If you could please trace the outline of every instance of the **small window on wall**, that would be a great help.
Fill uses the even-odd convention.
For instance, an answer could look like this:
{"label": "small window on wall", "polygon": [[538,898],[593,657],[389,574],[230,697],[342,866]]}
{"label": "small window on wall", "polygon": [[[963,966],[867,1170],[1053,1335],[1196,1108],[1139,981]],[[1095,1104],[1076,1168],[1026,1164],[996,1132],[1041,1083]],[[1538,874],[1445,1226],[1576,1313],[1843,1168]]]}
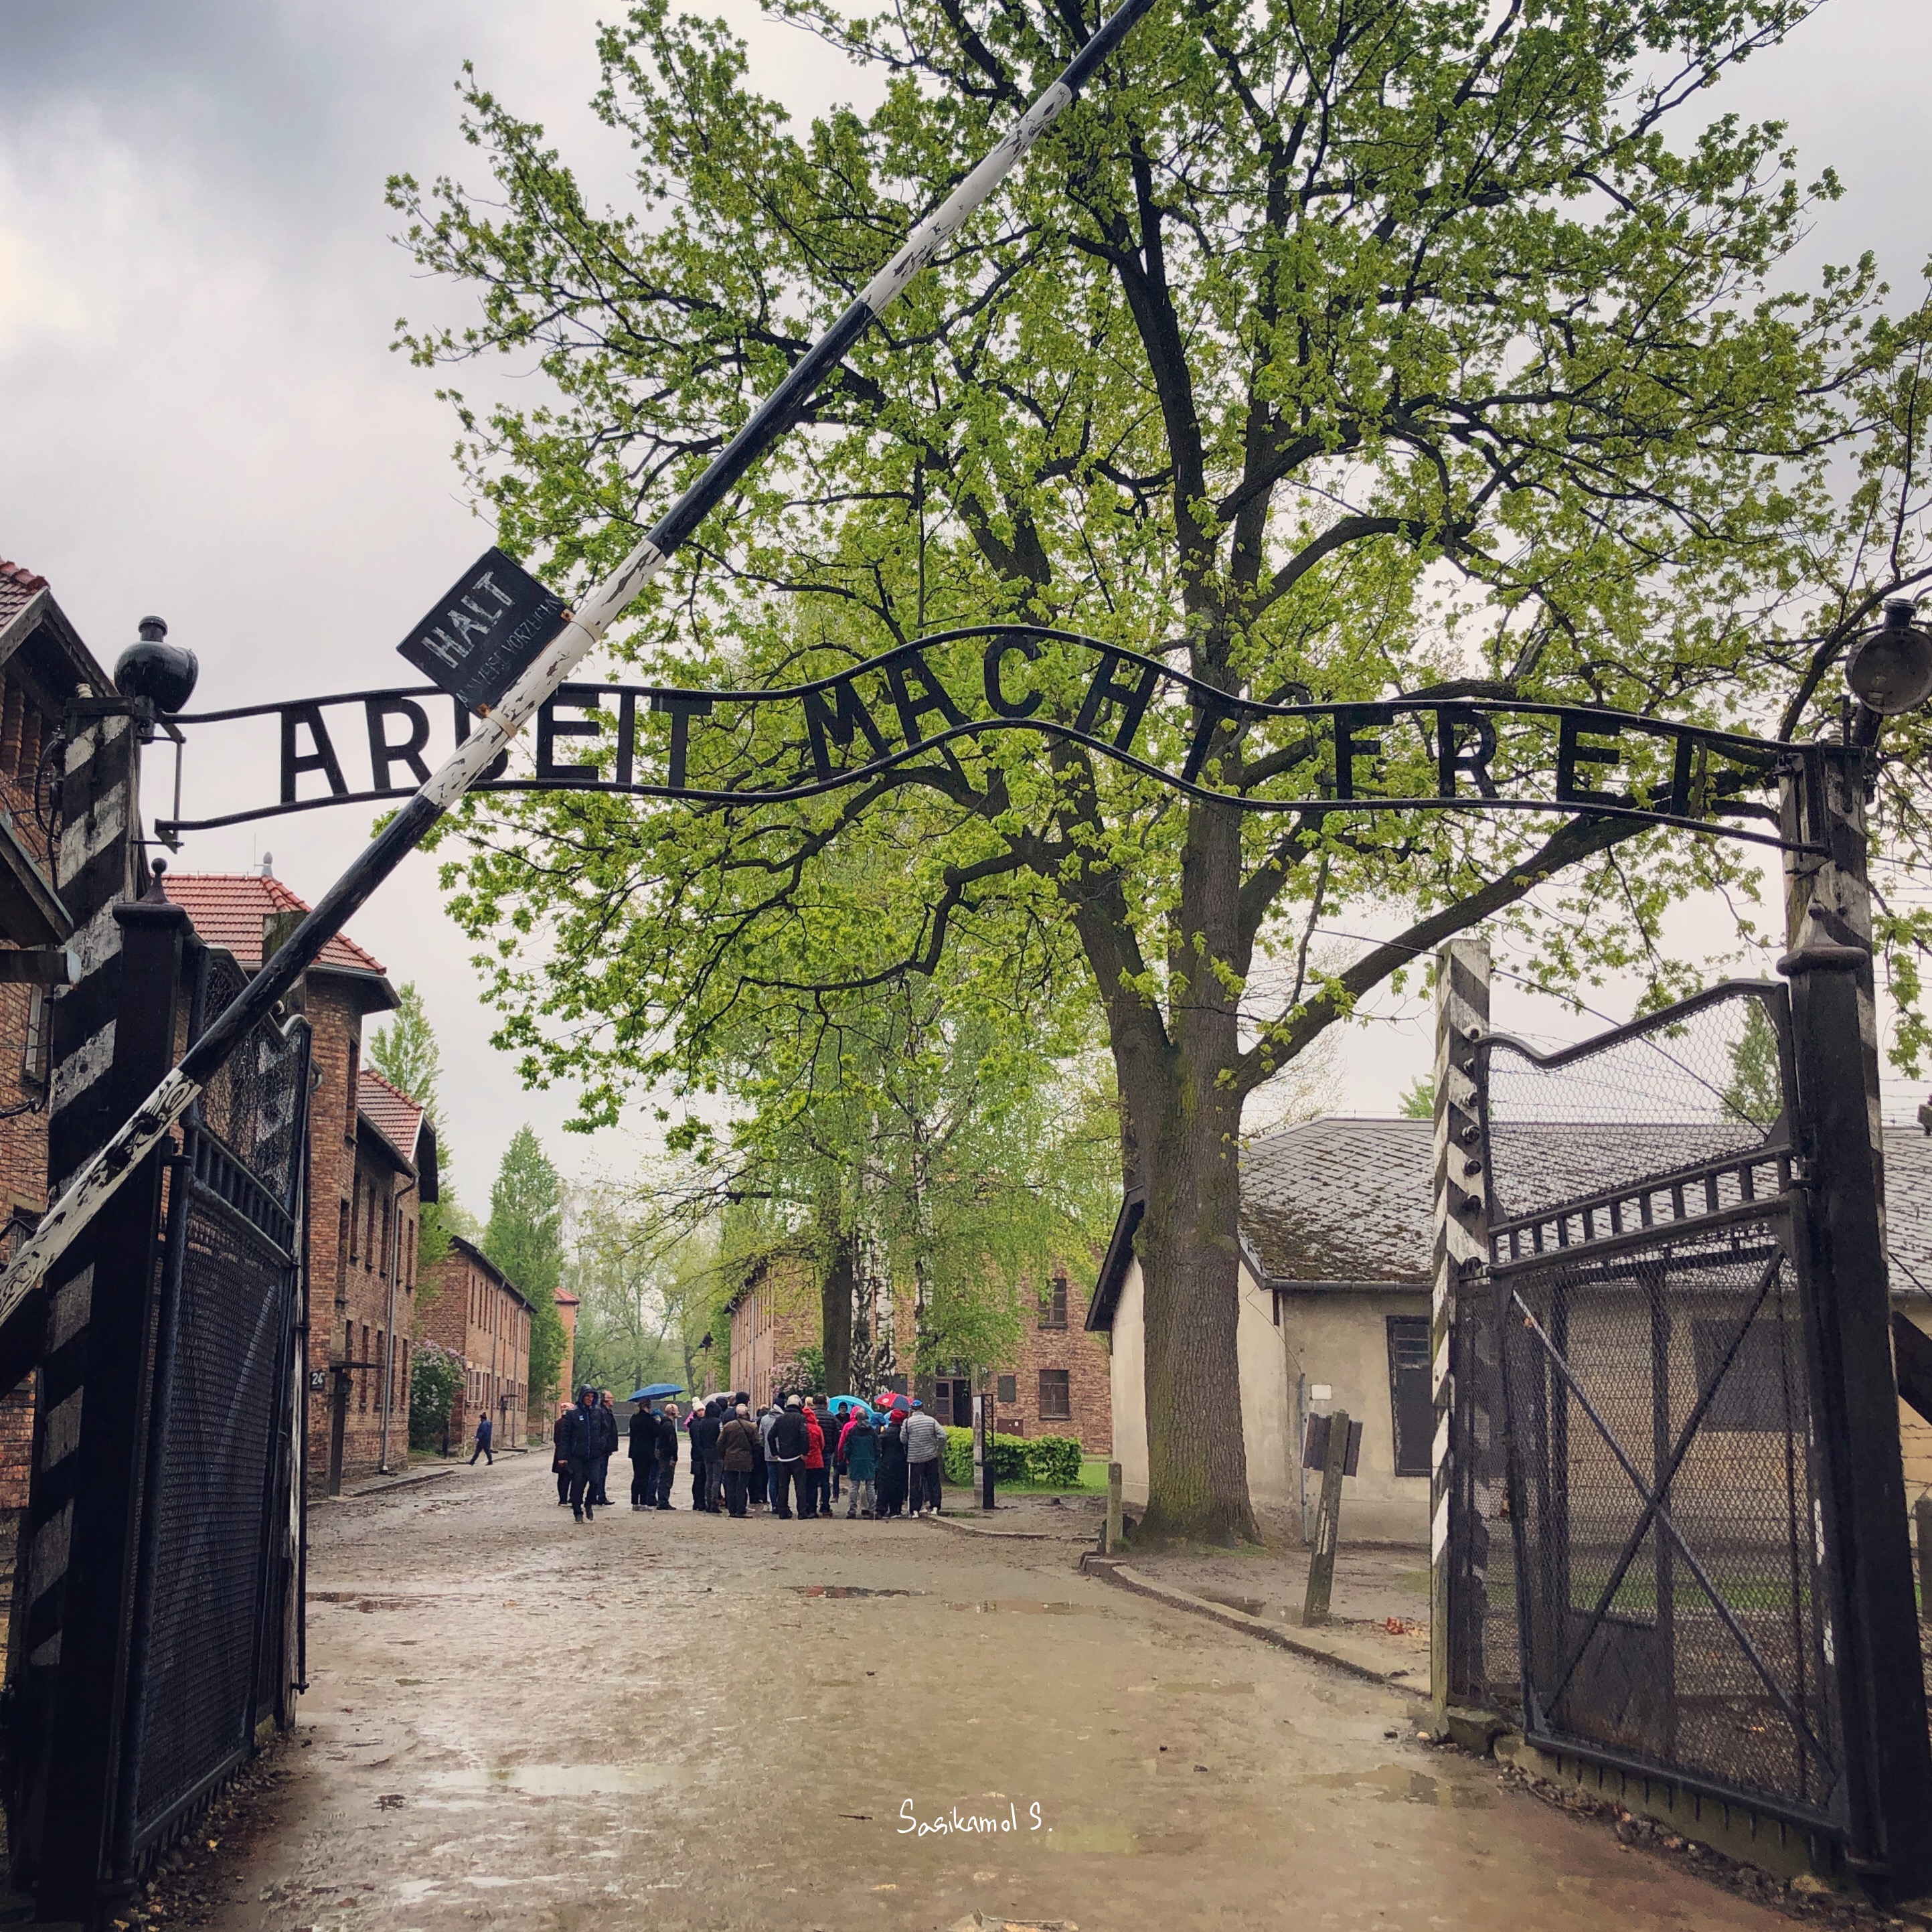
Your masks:
{"label": "small window on wall", "polygon": [[52,1010],[47,988],[37,984],[32,988],[24,1046],[22,1076],[23,1083],[34,1088],[44,1088],[48,1077],[49,1042]]}
{"label": "small window on wall", "polygon": [[1067,1281],[1064,1274],[1053,1276],[1048,1292],[1041,1297],[1040,1325],[1042,1329],[1064,1330],[1067,1327]]}
{"label": "small window on wall", "polygon": [[1430,1475],[1434,1414],[1430,1369],[1429,1317],[1387,1317],[1387,1326],[1395,1473],[1399,1476],[1426,1477]]}
{"label": "small window on wall", "polygon": [[1758,1320],[1738,1339],[1734,1318],[1693,1318],[1692,1328],[1694,1353],[1700,1391],[1717,1381],[1702,1425],[1708,1431],[1784,1433],[1798,1400],[1803,1373],[1796,1336],[1775,1320]]}
{"label": "small window on wall", "polygon": [[1039,1372],[1039,1412],[1042,1420],[1071,1419],[1070,1372],[1064,1370],[1043,1370]]}
{"label": "small window on wall", "polygon": [[998,1378],[997,1389],[997,1400],[999,1404],[1011,1406],[1017,1403],[1017,1376],[1001,1376]]}

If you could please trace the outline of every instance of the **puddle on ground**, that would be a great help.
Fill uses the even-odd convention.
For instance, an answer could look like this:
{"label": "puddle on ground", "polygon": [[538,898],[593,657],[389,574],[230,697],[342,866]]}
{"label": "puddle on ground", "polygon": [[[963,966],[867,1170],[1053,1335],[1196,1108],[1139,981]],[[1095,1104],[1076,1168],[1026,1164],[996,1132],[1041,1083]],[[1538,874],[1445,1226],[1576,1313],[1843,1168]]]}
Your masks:
{"label": "puddle on ground", "polygon": [[1295,1781],[1303,1785],[1367,1792],[1378,1802],[1415,1803],[1447,1808],[1487,1808],[1496,1802],[1492,1790],[1445,1782],[1430,1774],[1390,1764],[1380,1766],[1371,1772],[1348,1772],[1307,1777]]}
{"label": "puddle on ground", "polygon": [[630,1764],[525,1764],[489,1768],[478,1767],[431,1774],[425,1781],[436,1790],[463,1792],[513,1792],[541,1797],[632,1793],[659,1789],[670,1783],[678,1768],[672,1765],[645,1762]]}
{"label": "puddle on ground", "polygon": [[1238,1694],[1253,1693],[1256,1687],[1252,1682],[1210,1680],[1201,1682],[1175,1681],[1161,1682],[1154,1687],[1159,1692],[1175,1694]]}
{"label": "puddle on ground", "polygon": [[882,1598],[906,1598],[926,1594],[905,1588],[878,1588],[851,1586],[798,1585],[791,1586],[800,1595],[807,1598],[844,1599]]}
{"label": "puddle on ground", "polygon": [[349,1606],[365,1612],[416,1609],[420,1600],[412,1597],[382,1595],[359,1592],[308,1592],[308,1602]]}
{"label": "puddle on ground", "polygon": [[980,1613],[1045,1614],[1048,1615],[1110,1614],[1103,1606],[1064,1601],[1044,1601],[1035,1600],[992,1600],[976,1601],[949,1601],[945,1606],[950,1610]]}
{"label": "puddle on ground", "polygon": [[1206,1841],[1204,1833],[1158,1829],[1136,1831],[1121,1822],[1056,1827],[1044,1838],[1046,1850],[1059,1852],[1132,1856],[1186,1853],[1197,1849]]}

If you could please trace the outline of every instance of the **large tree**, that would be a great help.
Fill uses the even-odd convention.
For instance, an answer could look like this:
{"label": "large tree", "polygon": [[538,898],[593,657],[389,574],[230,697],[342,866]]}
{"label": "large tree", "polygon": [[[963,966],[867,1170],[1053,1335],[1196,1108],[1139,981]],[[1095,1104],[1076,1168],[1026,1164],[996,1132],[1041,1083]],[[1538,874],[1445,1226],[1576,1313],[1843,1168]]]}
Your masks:
{"label": "large tree", "polygon": [[[1047,621],[1164,656],[1214,693],[1355,701],[1421,691],[1612,706],[1660,717],[1812,728],[1844,640],[1887,587],[1923,576],[1912,538],[1858,547],[1924,474],[1924,412],[1868,263],[1793,297],[1773,286],[1808,208],[1778,128],[1706,118],[1709,88],[1809,13],[1804,0],[1196,0],[1161,8],[811,405],[799,433],[710,519],[614,646],[664,682],[745,685],[821,675],[940,625]],[[580,1078],[590,1118],[610,1116],[634,1082],[704,1079],[719,1042],[748,1024],[809,1028],[828,998],[950,958],[980,988],[1082,974],[1103,1015],[1121,1102],[1123,1170],[1148,1189],[1143,1229],[1152,1530],[1227,1537],[1252,1530],[1236,1414],[1236,1156],[1247,1099],[1387,979],[1450,935],[1487,921],[1553,979],[1635,962],[1660,987],[1683,978],[1657,937],[1673,898],[1752,879],[1726,848],[1603,816],[1375,818],[1336,811],[1305,729],[1195,698],[1150,712],[1142,747],[1179,760],[1199,740],[1210,798],[1180,800],[1064,740],[990,739],[796,806],[723,810],[553,796],[475,803],[451,878],[458,915],[495,946],[493,992],[534,1076]],[[884,78],[883,104],[793,130],[727,32],[645,3],[602,32],[599,114],[634,149],[634,204],[596,214],[538,129],[472,81],[466,123],[496,178],[487,195],[393,183],[419,261],[479,293],[472,325],[404,338],[426,364],[502,350],[542,368],[546,400],[461,411],[464,457],[508,546],[568,580],[609,566],[1094,26],[1082,8],[914,0],[868,22],[820,0],[772,6]],[[692,738],[693,776],[796,769],[796,751],[746,733]],[[1086,661],[1049,649],[1029,668],[1046,722],[1071,717]],[[1840,542],[1831,465],[1861,436],[1877,478]],[[1346,916],[1387,936],[1324,970],[1306,935]],[[1390,734],[1390,786],[1431,749]],[[1287,790],[1300,810],[1251,814],[1234,797]],[[941,646],[938,676],[978,677]]]}

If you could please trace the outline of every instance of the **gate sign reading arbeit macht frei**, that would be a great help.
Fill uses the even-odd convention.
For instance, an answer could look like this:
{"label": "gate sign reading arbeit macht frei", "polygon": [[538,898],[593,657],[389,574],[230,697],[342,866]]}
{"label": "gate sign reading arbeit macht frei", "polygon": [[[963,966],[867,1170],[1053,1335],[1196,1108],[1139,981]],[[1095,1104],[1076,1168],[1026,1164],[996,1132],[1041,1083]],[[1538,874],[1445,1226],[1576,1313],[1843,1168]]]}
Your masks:
{"label": "gate sign reading arbeit macht frei", "polygon": [[[1376,703],[1261,703],[1228,695],[1139,652],[1061,630],[1011,625],[967,627],[920,638],[816,682],[764,690],[704,690],[584,682],[564,683],[538,709],[526,749],[499,756],[476,790],[588,790],[721,804],[772,803],[808,798],[988,735],[1016,729],[1078,742],[1178,790],[1263,811],[1472,809],[1598,812],[1778,844],[1775,833],[1747,831],[1719,814],[1774,814],[1742,795],[1764,788],[1790,748],[1727,733],[1606,710],[1423,695]],[[415,791],[566,620],[564,602],[499,550],[491,550],[465,576],[400,648],[435,685],[340,694],[180,716],[178,724],[205,729],[252,723],[277,733],[280,784],[275,800],[208,817],[160,820],[162,838],[337,804],[376,803]],[[1237,792],[1215,786],[1210,760],[1224,724],[1272,721],[1300,729],[1298,752],[1262,790]],[[1181,724],[1160,734],[1171,754],[1156,763],[1146,746],[1150,716]]]}

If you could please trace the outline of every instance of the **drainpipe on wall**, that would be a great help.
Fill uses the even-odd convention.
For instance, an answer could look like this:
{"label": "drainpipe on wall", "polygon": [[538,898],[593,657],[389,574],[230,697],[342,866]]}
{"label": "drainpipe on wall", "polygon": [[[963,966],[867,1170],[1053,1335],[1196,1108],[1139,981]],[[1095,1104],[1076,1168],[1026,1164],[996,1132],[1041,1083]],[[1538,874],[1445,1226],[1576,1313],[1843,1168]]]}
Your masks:
{"label": "drainpipe on wall", "polygon": [[390,1474],[388,1456],[392,1414],[394,1404],[394,1365],[396,1354],[395,1316],[401,1251],[402,1204],[406,1197],[416,1190],[419,1183],[411,1180],[392,1194],[392,1235],[384,1360],[379,1474]]}

